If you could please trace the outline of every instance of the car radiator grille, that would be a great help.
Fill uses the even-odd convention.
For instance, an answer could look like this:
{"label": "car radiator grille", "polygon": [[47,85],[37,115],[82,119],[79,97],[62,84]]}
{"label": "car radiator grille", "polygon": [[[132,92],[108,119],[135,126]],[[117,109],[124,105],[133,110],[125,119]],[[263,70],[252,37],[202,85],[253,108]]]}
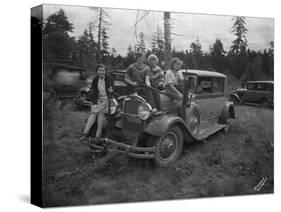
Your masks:
{"label": "car radiator grille", "polygon": [[126,115],[124,117],[124,124],[123,129],[130,131],[136,132],[140,132],[142,129],[142,122],[139,118],[134,115],[137,115],[138,113],[138,109],[140,102],[136,101],[128,100],[124,102],[124,111]]}

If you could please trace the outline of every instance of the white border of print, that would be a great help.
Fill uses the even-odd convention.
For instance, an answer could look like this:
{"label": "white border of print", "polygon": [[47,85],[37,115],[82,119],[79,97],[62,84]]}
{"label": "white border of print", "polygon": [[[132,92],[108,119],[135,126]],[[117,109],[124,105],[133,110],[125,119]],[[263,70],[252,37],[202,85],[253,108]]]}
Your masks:
{"label": "white border of print", "polygon": [[[30,8],[39,4],[46,3],[123,8],[186,12],[215,14],[226,15],[238,15],[275,18],[275,82],[280,82],[281,75],[279,72],[280,68],[280,25],[281,17],[278,5],[278,1],[272,0],[237,0],[233,1],[217,0],[210,1],[206,0],[186,1],[187,0],[160,1],[142,0],[138,1],[122,0],[53,0],[45,1],[35,0],[23,1],[9,0],[1,2],[2,9],[0,14],[1,28],[1,81],[0,85],[2,98],[0,106],[1,116],[1,146],[0,161],[1,165],[0,186],[1,187],[0,196],[1,201],[0,210],[5,211],[19,210],[24,212],[40,210],[36,207],[29,204],[30,174],[30,25]],[[119,204],[98,206],[72,207],[53,209],[56,211],[76,210],[89,211],[97,210],[110,211],[147,211],[160,209],[166,211],[188,210],[189,211],[260,211],[272,211],[277,208],[278,199],[280,199],[280,163],[279,144],[281,131],[274,130],[275,134],[275,195],[263,195],[245,196],[221,198],[212,198],[142,203]],[[276,112],[279,108],[280,86],[275,83],[275,130],[280,124],[280,115]]]}

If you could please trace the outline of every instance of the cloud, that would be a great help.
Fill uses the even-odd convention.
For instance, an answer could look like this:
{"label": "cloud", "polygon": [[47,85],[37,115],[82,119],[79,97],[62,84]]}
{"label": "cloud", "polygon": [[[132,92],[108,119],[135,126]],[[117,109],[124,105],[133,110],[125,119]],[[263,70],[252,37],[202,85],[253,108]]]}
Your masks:
{"label": "cloud", "polygon": [[[182,36],[172,36],[172,46],[179,50],[188,49],[191,43],[195,41],[198,37],[204,51],[208,51],[211,44],[218,38],[220,38],[226,50],[229,50],[231,43],[235,38],[231,32],[232,20],[232,16],[211,15],[182,13],[171,13],[172,23],[172,32]],[[137,14],[141,17],[146,13],[143,11],[134,10],[114,9],[106,8],[105,10],[110,16],[108,19],[111,24],[108,28],[109,42],[111,48],[114,47],[120,55],[125,55],[127,52],[128,46],[136,44],[136,34],[143,31],[147,47],[151,47],[151,41],[153,34],[159,25],[163,29],[163,12],[152,11],[138,24],[136,29],[134,25],[136,21]],[[255,18],[247,17],[246,20],[248,47],[254,50],[262,50],[269,47],[269,42],[274,39],[274,28],[273,19],[263,18]],[[79,37],[86,28],[88,28],[89,23],[95,21],[97,16],[97,10],[89,7],[52,5],[44,5],[44,18],[56,12],[61,8],[65,11],[69,21],[73,23],[75,28],[71,36]]]}

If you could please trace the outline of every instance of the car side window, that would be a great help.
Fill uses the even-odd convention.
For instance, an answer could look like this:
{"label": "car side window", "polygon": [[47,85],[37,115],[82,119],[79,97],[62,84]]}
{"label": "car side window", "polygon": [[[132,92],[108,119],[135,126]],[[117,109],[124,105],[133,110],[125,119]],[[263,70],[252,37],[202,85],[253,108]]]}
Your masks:
{"label": "car side window", "polygon": [[264,88],[264,84],[260,83],[258,84],[257,85],[257,90],[261,91],[266,90]]}
{"label": "car side window", "polygon": [[267,89],[265,90],[273,92],[273,84],[267,84]]}
{"label": "car side window", "polygon": [[212,78],[200,78],[199,77],[198,82],[196,93],[201,94],[205,94],[212,93]]}
{"label": "car side window", "polygon": [[220,93],[224,93],[224,78],[214,78],[213,81],[213,92]]}
{"label": "car side window", "polygon": [[248,85],[247,83],[247,90],[256,90],[256,84],[249,83]]}

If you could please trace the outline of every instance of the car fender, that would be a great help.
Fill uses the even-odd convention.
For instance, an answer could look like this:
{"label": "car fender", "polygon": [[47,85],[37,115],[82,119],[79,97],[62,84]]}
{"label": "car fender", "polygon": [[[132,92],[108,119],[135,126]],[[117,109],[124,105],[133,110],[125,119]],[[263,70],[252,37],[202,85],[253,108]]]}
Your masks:
{"label": "car fender", "polygon": [[160,136],[164,134],[172,125],[178,125],[182,131],[182,132],[184,136],[185,140],[190,141],[195,139],[189,131],[187,126],[185,122],[179,117],[171,114],[166,114],[153,118],[153,120],[149,122],[149,124],[145,127],[144,132],[151,135],[156,136]]}
{"label": "car fender", "polygon": [[231,97],[235,98],[239,101],[237,102],[241,102],[241,99],[237,93],[231,93],[230,96]]}
{"label": "car fender", "polygon": [[220,120],[221,123],[225,123],[226,119],[230,118],[233,119],[235,118],[234,103],[229,101],[226,101],[221,115]]}

